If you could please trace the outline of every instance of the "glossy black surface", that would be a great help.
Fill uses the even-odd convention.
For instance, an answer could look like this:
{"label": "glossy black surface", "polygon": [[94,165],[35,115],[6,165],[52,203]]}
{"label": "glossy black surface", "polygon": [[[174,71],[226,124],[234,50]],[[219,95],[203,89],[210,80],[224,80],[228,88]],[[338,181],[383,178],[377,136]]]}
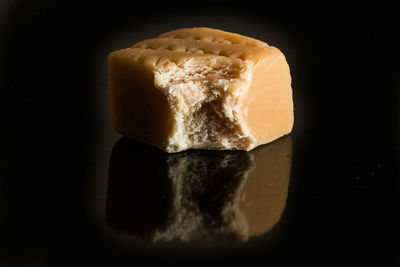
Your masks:
{"label": "glossy black surface", "polygon": [[[399,177],[399,80],[399,8],[388,4],[327,5],[301,4],[272,4],[267,8],[261,8],[261,2],[245,8],[238,4],[207,1],[201,3],[148,3],[142,7],[116,1],[95,4],[46,0],[40,1],[4,1],[0,7],[0,266],[130,266],[142,263],[181,263],[199,265],[212,262],[242,264],[250,261],[272,266],[398,266],[400,262]],[[291,136],[293,147],[291,158],[290,180],[285,208],[279,221],[269,232],[242,242],[227,240],[207,242],[153,242],[123,230],[116,234],[107,218],[107,207],[114,196],[133,184],[110,190],[113,182],[112,161],[113,148],[121,137],[110,128],[108,114],[106,57],[109,52],[172,29],[192,26],[209,26],[248,35],[268,42],[283,51],[291,67],[295,108],[295,126]],[[141,147],[133,157],[146,157]],[[137,177],[147,174],[138,168]],[[161,201],[158,212],[164,212]],[[128,217],[134,220],[135,216],[128,212]]]}
{"label": "glossy black surface", "polygon": [[263,235],[272,229],[279,220],[285,208],[289,183],[292,147],[291,136],[286,136],[268,145],[259,147],[249,152],[241,151],[215,151],[191,150],[180,153],[169,154],[159,150],[123,137],[114,145],[110,159],[105,212],[105,229],[112,229],[121,234],[155,242],[174,241],[193,242],[217,242],[221,240],[247,242],[250,238]]}

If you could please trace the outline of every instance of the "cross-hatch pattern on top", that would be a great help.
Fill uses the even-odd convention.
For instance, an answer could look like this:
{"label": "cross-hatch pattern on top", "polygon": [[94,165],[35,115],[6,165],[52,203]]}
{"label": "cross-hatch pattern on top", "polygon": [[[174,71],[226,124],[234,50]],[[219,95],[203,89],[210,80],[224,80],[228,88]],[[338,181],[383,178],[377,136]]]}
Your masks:
{"label": "cross-hatch pattern on top", "polygon": [[265,43],[249,38],[251,40],[242,40],[244,39],[236,40],[231,37],[231,41],[223,36],[217,36],[204,33],[196,36],[192,35],[188,35],[183,32],[178,36],[176,30],[174,34],[163,34],[158,38],[148,39],[137,43],[130,48],[135,48],[162,51],[168,51],[186,53],[190,53],[203,54],[228,57],[234,59],[246,60],[257,54],[262,52],[268,45]]}

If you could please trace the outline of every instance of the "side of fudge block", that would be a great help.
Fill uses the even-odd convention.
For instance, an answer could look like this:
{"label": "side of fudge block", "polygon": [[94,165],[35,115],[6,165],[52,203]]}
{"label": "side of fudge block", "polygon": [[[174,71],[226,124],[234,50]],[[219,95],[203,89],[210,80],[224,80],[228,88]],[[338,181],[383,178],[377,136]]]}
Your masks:
{"label": "side of fudge block", "polygon": [[290,71],[289,67],[284,56],[277,48],[271,46],[265,49],[265,54],[260,57],[255,64],[248,90],[242,95],[240,104],[241,110],[240,115],[242,122],[247,128],[251,136],[257,141],[250,146],[247,150],[251,149],[259,145],[271,142],[291,132],[294,121],[294,115]]}
{"label": "side of fudge block", "polygon": [[137,55],[130,49],[122,49],[114,52],[110,54],[109,59],[110,107],[112,127],[121,134],[129,137],[158,147],[162,149],[166,147],[169,136],[175,126],[174,119],[165,95],[154,87],[154,74],[151,64],[146,64],[142,61],[138,60]]}

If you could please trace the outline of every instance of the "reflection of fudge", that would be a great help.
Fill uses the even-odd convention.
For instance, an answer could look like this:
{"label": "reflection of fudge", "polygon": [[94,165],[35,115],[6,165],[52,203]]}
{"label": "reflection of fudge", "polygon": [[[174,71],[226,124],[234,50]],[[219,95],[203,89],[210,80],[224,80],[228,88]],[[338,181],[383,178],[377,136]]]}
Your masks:
{"label": "reflection of fudge", "polygon": [[248,176],[241,189],[240,197],[241,199],[238,204],[238,208],[246,219],[249,230],[249,236],[256,236],[264,233],[270,230],[280,219],[285,208],[288,191],[290,173],[292,146],[291,136],[287,136],[264,146],[262,146],[250,152],[254,156],[255,168]]}
{"label": "reflection of fudge", "polygon": [[115,230],[155,241],[164,240],[199,240],[228,239],[245,240],[252,236],[262,234],[274,226],[280,218],[285,206],[290,172],[291,137],[285,137],[265,146],[260,147],[250,152],[238,151],[191,151],[175,154],[166,154],[154,148],[123,138],[115,146],[111,155],[106,218],[108,224]]}
{"label": "reflection of fudge", "polygon": [[172,208],[167,221],[167,230],[156,230],[154,237],[155,241],[161,239],[167,240],[178,239],[184,240],[199,239],[208,239],[218,237],[240,238],[241,239],[247,236],[247,229],[246,224],[238,213],[236,206],[236,201],[238,190],[245,180],[248,173],[254,169],[253,157],[249,154],[245,152],[233,152],[189,151],[189,152],[172,155],[167,159],[168,167],[168,177],[172,183]]}

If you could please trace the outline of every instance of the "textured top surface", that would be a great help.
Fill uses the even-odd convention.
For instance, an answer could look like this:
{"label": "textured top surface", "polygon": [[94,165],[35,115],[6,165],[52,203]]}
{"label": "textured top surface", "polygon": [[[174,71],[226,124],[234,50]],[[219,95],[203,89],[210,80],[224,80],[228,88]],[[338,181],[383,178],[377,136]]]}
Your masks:
{"label": "textured top surface", "polygon": [[159,37],[164,37],[174,39],[194,40],[211,42],[223,44],[237,44],[245,46],[258,47],[268,47],[267,43],[252,38],[237,34],[223,31],[209,28],[185,28],[171,31],[160,35]]}
{"label": "textured top surface", "polygon": [[222,57],[236,61],[250,60],[258,58],[267,51],[268,45],[261,41],[241,35],[208,28],[185,28],[168,32],[163,34],[158,38],[149,39],[141,41],[135,44],[130,48],[124,49],[124,54],[129,56],[133,60],[141,60],[147,63],[158,65],[164,60],[169,60],[178,64],[189,57],[192,58],[202,58],[206,59],[218,57]]}

